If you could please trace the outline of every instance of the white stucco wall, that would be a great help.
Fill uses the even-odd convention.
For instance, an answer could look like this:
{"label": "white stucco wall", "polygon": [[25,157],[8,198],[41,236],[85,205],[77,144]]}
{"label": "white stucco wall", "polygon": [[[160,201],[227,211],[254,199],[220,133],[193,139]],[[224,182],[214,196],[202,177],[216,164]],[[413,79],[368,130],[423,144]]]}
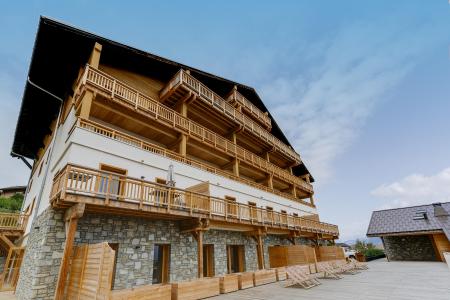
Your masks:
{"label": "white stucco wall", "polygon": [[[41,214],[49,205],[49,200],[53,179],[56,173],[68,163],[98,169],[101,163],[119,167],[127,170],[130,177],[139,178],[143,175],[147,181],[155,181],[155,177],[166,178],[168,166],[174,164],[176,187],[181,188],[186,188],[205,181],[209,181],[211,195],[222,198],[226,195],[235,197],[239,203],[255,202],[260,207],[272,206],[275,211],[286,210],[289,214],[296,213],[303,215],[317,213],[316,209],[291,200],[247,185],[221,176],[216,175],[182,163],[163,157],[124,143],[96,134],[84,129],[76,128],[69,137],[68,133],[75,121],[74,113],[72,112],[64,124],[57,131],[53,146],[54,150],[49,161],[50,166],[43,190],[40,203],[36,203],[37,215]],[[37,170],[33,177],[33,184],[26,197],[24,209],[34,198],[38,199],[45,174],[46,164],[39,177]],[[29,231],[32,221],[31,219],[28,224],[27,232]]]}

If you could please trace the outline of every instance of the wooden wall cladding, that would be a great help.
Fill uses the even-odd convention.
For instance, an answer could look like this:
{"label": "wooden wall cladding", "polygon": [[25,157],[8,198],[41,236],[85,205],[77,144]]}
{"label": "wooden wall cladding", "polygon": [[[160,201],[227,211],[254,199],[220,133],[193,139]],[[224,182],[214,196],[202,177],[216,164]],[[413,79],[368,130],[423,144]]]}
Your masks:
{"label": "wooden wall cladding", "polygon": [[275,268],[287,266],[294,265],[308,264],[315,263],[315,252],[314,248],[309,246],[303,245],[292,245],[288,246],[277,246],[269,247],[269,259],[271,268]]}
{"label": "wooden wall cladding", "polygon": [[318,261],[322,261],[339,260],[345,259],[345,256],[343,248],[338,246],[317,246],[316,249],[317,257]]}

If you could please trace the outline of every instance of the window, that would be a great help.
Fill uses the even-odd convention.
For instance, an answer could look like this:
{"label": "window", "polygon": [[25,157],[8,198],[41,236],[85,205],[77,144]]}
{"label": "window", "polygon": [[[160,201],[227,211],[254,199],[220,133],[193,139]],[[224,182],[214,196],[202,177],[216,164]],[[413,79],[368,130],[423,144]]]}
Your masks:
{"label": "window", "polygon": [[237,216],[237,211],[238,207],[236,202],[236,198],[234,197],[229,196],[225,196],[225,199],[227,203],[227,214],[230,215],[238,217]]}
{"label": "window", "polygon": [[117,199],[118,196],[123,196],[125,193],[124,185],[122,181],[123,177],[127,175],[127,170],[112,166],[104,164],[100,164],[100,170],[107,172],[102,173],[99,183],[98,190],[100,193],[109,194],[111,199]]}
{"label": "window", "polygon": [[170,265],[170,244],[158,244],[154,246],[153,269],[152,284],[163,283],[169,283]]}
{"label": "window", "polygon": [[165,179],[156,177],[155,180],[156,183],[164,185],[167,185],[167,180]]}
{"label": "window", "polygon": [[210,244],[206,244],[208,245],[203,245],[203,273],[205,277],[213,277],[215,276],[214,263],[214,245]]}
{"label": "window", "polygon": [[228,273],[235,273],[244,272],[245,270],[245,255],[244,246],[242,245],[227,245],[227,265]]}
{"label": "window", "polygon": [[281,212],[281,220],[283,224],[287,224],[287,212],[284,210],[279,211]]}

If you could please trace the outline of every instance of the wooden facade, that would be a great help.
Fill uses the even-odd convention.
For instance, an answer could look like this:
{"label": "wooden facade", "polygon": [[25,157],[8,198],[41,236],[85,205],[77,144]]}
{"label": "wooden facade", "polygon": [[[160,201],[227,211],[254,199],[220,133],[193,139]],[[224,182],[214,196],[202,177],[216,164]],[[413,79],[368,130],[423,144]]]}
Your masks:
{"label": "wooden facade", "polygon": [[[213,108],[219,107],[222,114],[235,120],[239,124],[229,125],[229,129],[223,129],[209,130],[212,126],[204,116],[199,119],[189,117],[185,110],[177,111],[173,108],[164,105],[144,92],[136,90],[127,84],[106,73],[87,65],[75,91],[74,104],[81,118],[87,119],[91,116],[106,122],[135,133],[141,137],[138,146],[142,142],[153,147],[166,149],[175,148],[181,157],[189,157],[192,161],[202,162],[212,168],[219,169],[223,172],[257,184],[263,182],[266,187],[277,192],[290,191],[290,197],[301,199],[312,197],[313,189],[309,182],[291,174],[286,166],[292,166],[300,164],[300,158],[295,152],[251,120],[246,123],[247,118],[222,99],[217,104],[211,103]],[[242,126],[239,132],[240,136],[246,130],[254,135],[251,141],[244,142],[234,138],[230,139],[225,137],[227,130],[232,132],[236,126]],[[239,171],[227,170],[233,161],[239,162]],[[108,129],[105,131],[114,131],[120,135],[127,135],[119,130]],[[131,110],[127,115],[123,115],[122,109]],[[197,102],[206,97],[198,96]],[[184,106],[186,110],[192,104]],[[151,128],[153,133],[149,132],[147,128]],[[264,153],[260,156],[254,152]],[[145,126],[141,122],[148,122]],[[280,155],[274,155],[275,151]],[[213,123],[218,124],[215,119]],[[167,127],[165,131],[160,130]]]}

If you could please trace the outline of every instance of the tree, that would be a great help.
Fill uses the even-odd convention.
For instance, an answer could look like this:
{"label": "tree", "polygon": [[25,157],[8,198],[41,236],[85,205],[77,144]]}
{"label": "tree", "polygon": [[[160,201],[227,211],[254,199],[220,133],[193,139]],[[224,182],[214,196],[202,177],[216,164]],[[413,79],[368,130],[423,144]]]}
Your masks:
{"label": "tree", "polygon": [[0,210],[5,211],[20,211],[22,204],[24,196],[20,193],[17,193],[12,196],[8,198],[4,197],[0,197]]}

